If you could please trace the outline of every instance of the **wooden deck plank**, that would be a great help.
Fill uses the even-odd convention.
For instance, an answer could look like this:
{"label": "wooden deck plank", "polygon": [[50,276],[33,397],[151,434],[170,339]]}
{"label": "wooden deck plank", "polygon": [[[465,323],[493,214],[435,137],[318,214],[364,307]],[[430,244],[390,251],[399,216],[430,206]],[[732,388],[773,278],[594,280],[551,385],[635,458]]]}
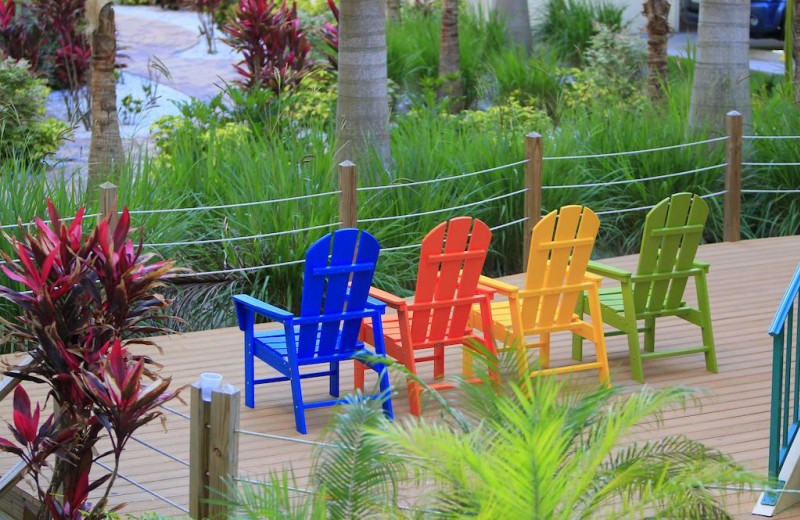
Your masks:
{"label": "wooden deck plank", "polygon": [[[660,388],[677,384],[703,389],[697,403],[689,402],[685,408],[669,411],[659,429],[636,434],[637,439],[681,433],[726,452],[750,469],[764,473],[767,462],[771,359],[771,342],[766,333],[775,309],[800,258],[800,236],[703,245],[697,257],[711,263],[709,286],[720,374],[707,373],[702,355],[646,361],[644,366],[647,383]],[[163,374],[172,376],[175,385],[189,384],[197,379],[202,371],[220,372],[228,383],[243,387],[241,333],[236,327],[160,338],[163,356],[150,348],[147,352],[164,365]],[[310,434],[304,437],[295,432],[288,383],[257,387],[255,410],[242,406],[241,429],[295,438],[317,439],[336,410],[331,408],[312,410],[306,415]],[[126,450],[121,473],[185,507],[188,501],[188,468],[132,441]],[[240,475],[255,478],[292,465],[299,486],[307,486],[312,448],[308,445],[244,436],[240,437]],[[148,425],[136,437],[152,444],[182,460],[189,461],[189,421],[167,412],[166,431],[158,424]],[[127,502],[126,512],[135,514],[150,511],[180,515],[178,510],[148,495],[126,482],[117,482],[111,503]],[[657,332],[657,349],[699,344],[700,332],[676,319],[659,320]],[[631,380],[626,341],[621,336],[607,340],[614,385],[633,388],[640,386]],[[724,492],[730,498],[729,507],[741,518],[749,518],[757,494]],[[553,336],[552,356],[555,364],[566,362],[570,355],[570,338],[564,334]],[[409,413],[403,383],[394,378],[400,395],[394,401],[398,417]],[[309,398],[326,396],[325,380],[310,380],[306,386]],[[602,260],[617,267],[635,269],[636,255]],[[460,354],[449,353],[445,367],[455,373],[460,369]],[[352,365],[343,365],[342,388],[345,392],[352,380]],[[0,403],[0,419],[10,421],[10,399]],[[12,457],[0,456],[0,474],[16,462]],[[43,398],[43,389],[26,385],[33,397]],[[800,519],[800,507],[779,517]],[[170,407],[188,414],[188,406],[173,401]],[[511,283],[522,283],[522,274],[504,278]],[[687,291],[689,302],[694,288],[691,282]],[[590,381],[594,374],[576,376]],[[586,356],[591,357],[591,345],[587,343]],[[266,375],[270,371],[261,366],[258,371]],[[423,370],[424,377],[431,377],[430,369]]]}

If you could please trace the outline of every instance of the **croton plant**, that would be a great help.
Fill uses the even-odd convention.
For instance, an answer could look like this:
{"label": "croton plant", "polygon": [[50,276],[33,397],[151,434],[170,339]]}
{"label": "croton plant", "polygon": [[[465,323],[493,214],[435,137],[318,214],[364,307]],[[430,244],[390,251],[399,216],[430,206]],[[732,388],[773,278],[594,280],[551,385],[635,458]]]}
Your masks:
{"label": "croton plant", "polygon": [[[22,385],[15,390],[11,438],[0,438],[0,450],[15,454],[27,463],[28,473],[36,484],[43,507],[38,516],[56,519],[104,518],[117,508],[109,507],[108,499],[126,443],[138,428],[160,416],[159,406],[176,395],[167,391],[170,381],[157,376],[153,359],[129,351],[131,344],[153,344],[145,337],[168,332],[160,323],[169,318],[164,312],[169,303],[157,290],[177,271],[171,261],[156,261],[151,254],[143,254],[141,232],[137,246],[131,241],[130,215],[126,208],[115,225],[107,217],[86,233],[82,208],[69,224],[63,220],[49,201],[50,224],[37,218],[33,234],[20,225],[19,237],[5,235],[16,258],[4,253],[5,264],[0,267],[7,277],[25,287],[22,292],[0,285],[0,295],[18,306],[21,314],[14,320],[4,321],[5,339],[31,355],[32,363],[9,368],[4,372],[27,382],[48,385],[56,412],[42,422],[40,403],[34,409]],[[107,458],[113,471],[98,476],[91,472],[94,461]],[[111,449],[96,453],[99,439],[107,436]],[[50,466],[45,480],[42,469]],[[97,500],[89,504],[91,493]]]}

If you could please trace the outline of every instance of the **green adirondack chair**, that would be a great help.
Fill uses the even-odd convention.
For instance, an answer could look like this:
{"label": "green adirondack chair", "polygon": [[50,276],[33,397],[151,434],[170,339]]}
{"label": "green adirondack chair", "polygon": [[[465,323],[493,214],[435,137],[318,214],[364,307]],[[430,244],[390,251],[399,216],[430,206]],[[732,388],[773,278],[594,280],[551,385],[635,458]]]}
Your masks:
{"label": "green adirondack chair", "polygon": [[[700,242],[709,210],[705,200],[691,193],[679,193],[661,201],[646,216],[637,272],[633,274],[627,271],[591,261],[586,271],[620,281],[620,288],[600,289],[600,298],[603,321],[618,330],[606,332],[606,336],[627,335],[633,379],[644,383],[642,360],[698,353],[704,353],[707,370],[717,373],[717,367],[706,278],[710,264],[694,259]],[[703,346],[655,351],[655,327],[656,317],[676,316],[701,327]],[[698,308],[689,307],[683,298],[689,277],[695,278]],[[573,359],[582,360],[582,338],[573,335]],[[585,295],[578,302],[576,313],[582,317],[584,307],[588,306]],[[639,332],[644,332],[644,349],[640,349]],[[638,322],[644,321],[644,327],[639,329]]]}

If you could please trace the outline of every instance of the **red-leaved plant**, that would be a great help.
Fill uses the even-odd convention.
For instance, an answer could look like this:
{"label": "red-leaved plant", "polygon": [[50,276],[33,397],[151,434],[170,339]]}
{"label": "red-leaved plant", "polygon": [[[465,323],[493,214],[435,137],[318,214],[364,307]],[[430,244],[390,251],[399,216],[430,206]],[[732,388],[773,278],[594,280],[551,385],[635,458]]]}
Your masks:
{"label": "red-leaved plant", "polygon": [[21,2],[17,0],[0,0],[0,56],[4,53],[15,60],[26,59],[32,70],[47,78],[52,87],[65,90],[64,100],[71,122],[82,121],[88,130],[91,120],[89,112],[91,104],[88,86],[91,56],[90,42],[85,30],[85,0],[32,0]]}
{"label": "red-leaved plant", "polygon": [[338,70],[338,55],[339,37],[338,32],[339,14],[339,10],[334,0],[327,0],[328,6],[336,21],[336,26],[327,21],[320,30],[322,40],[332,51],[332,53],[323,53],[329,63],[328,70]]}
{"label": "red-leaved plant", "polygon": [[[6,235],[18,261],[3,253],[6,263],[0,267],[8,277],[29,289],[21,292],[0,285],[0,295],[21,307],[21,314],[15,321],[5,322],[6,338],[29,352],[31,364],[9,368],[5,373],[30,382],[48,384],[58,412],[39,426],[39,404],[33,412],[26,392],[19,386],[14,397],[14,426],[9,426],[14,440],[0,438],[0,449],[22,457],[37,486],[44,507],[54,519],[105,518],[108,511],[108,498],[124,448],[136,429],[160,416],[159,405],[175,396],[167,391],[169,379],[160,379],[150,368],[152,359],[129,352],[129,344],[153,344],[141,335],[169,332],[158,321],[170,318],[163,313],[169,302],[155,291],[176,271],[172,262],[152,260],[152,255],[142,254],[141,234],[136,247],[130,239],[130,218],[126,208],[114,227],[108,218],[101,221],[89,234],[84,233],[82,208],[70,224],[63,221],[49,201],[50,225],[37,218],[35,236],[20,226],[20,239]],[[113,456],[112,472],[91,482],[90,471],[94,460]],[[105,429],[113,449],[99,455],[92,452]],[[47,486],[40,481],[41,470],[52,456],[56,456],[51,478]],[[90,493],[103,487],[103,493],[93,506],[87,502]]]}
{"label": "red-leaved plant", "polygon": [[285,0],[276,11],[274,0],[240,0],[231,21],[221,28],[227,36],[225,42],[243,54],[243,60],[234,66],[243,79],[239,83],[246,88],[266,88],[278,95],[285,91],[296,88],[311,69],[312,62],[308,57],[310,46],[300,25],[295,1],[288,9]]}
{"label": "red-leaved plant", "polygon": [[15,60],[27,60],[31,71],[39,71],[40,58],[45,42],[45,36],[41,26],[35,16],[33,10],[23,3],[18,10],[15,0],[0,0],[0,56],[5,53],[9,57]]}

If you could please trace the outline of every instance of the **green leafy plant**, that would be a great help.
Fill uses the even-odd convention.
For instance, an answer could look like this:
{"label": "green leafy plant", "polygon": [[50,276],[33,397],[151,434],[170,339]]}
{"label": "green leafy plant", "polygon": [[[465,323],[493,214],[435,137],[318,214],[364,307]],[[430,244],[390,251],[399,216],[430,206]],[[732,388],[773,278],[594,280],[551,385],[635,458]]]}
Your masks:
{"label": "green leafy plant", "polygon": [[[441,29],[441,14],[437,11],[435,15],[427,15],[418,9],[406,9],[399,21],[387,23],[387,65],[389,78],[401,86],[413,92],[418,91],[424,80],[429,80],[438,76],[439,51],[439,36]],[[477,100],[480,77],[488,71],[491,57],[501,52],[505,45],[506,38],[504,26],[494,14],[487,16],[471,10],[467,10],[459,16],[460,73],[463,82],[466,106],[469,106]]]}
{"label": "green leafy plant", "polygon": [[45,116],[45,102],[50,91],[43,80],[36,78],[29,70],[25,61],[16,61],[8,58],[0,61],[0,160],[6,160],[11,157],[17,157],[25,161],[38,162],[56,152],[61,142],[68,137],[68,124]]}
{"label": "green leafy plant", "polygon": [[[731,519],[720,497],[708,487],[736,486],[742,489],[758,481],[726,455],[680,435],[645,441],[630,441],[631,431],[642,433],[642,423],[658,425],[665,410],[682,406],[694,391],[684,388],[657,390],[647,387],[625,396],[608,387],[581,390],[549,376],[531,378],[529,372],[505,381],[500,392],[483,370],[484,385],[459,384],[464,395],[456,408],[433,390],[425,391],[441,408],[441,419],[390,422],[381,416],[374,400],[351,403],[334,421],[314,459],[310,490],[294,500],[294,509],[282,508],[291,485],[290,476],[273,474],[260,494],[258,484],[248,485],[244,492],[235,491],[235,503],[247,511],[258,512],[249,518],[285,515],[281,518],[325,518],[333,520],[351,518],[545,518],[549,519],[640,518],[648,511],[657,511],[665,518]],[[506,366],[509,360],[487,358],[488,363]]]}
{"label": "green leafy plant", "polygon": [[590,41],[596,30],[593,24],[598,23],[611,27],[613,32],[619,32],[624,28],[623,19],[623,13],[624,9],[615,5],[610,0],[547,0],[544,6],[544,13],[538,26],[534,27],[534,34],[539,41],[544,43],[562,59],[573,65],[578,65],[583,62],[585,53],[590,46]]}

